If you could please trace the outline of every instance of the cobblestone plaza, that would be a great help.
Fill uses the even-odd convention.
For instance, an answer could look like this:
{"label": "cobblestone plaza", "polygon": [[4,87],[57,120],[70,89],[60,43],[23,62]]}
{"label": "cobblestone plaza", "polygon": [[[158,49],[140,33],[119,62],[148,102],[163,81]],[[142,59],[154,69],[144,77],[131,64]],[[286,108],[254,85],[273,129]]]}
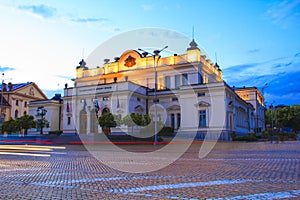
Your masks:
{"label": "cobblestone plaza", "polygon": [[[250,143],[218,143],[212,151],[204,159],[199,159],[198,154],[201,143],[194,143],[183,156],[175,162],[163,169],[149,173],[127,173],[118,171],[105,165],[92,156],[83,145],[68,145],[63,148],[48,147],[14,146],[10,150],[8,145],[0,145],[0,199],[123,199],[300,199],[300,141],[274,144],[268,142]],[[127,150],[140,152],[151,151],[161,146],[143,145],[127,145],[121,147]],[[118,164],[144,165],[144,162],[132,163],[129,157],[127,163],[122,162]],[[30,147],[29,149],[22,147]]]}

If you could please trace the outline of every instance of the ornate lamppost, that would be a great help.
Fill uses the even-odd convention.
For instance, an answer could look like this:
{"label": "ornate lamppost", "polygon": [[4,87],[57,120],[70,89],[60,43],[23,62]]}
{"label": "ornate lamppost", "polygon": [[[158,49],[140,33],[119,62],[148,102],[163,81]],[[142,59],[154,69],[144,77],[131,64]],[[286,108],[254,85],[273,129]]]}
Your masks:
{"label": "ornate lamppost", "polygon": [[155,124],[154,145],[158,144],[157,143],[157,139],[158,127],[158,123],[157,108],[158,99],[157,98],[157,69],[158,62],[160,58],[160,53],[167,48],[169,47],[167,46],[166,46],[160,50],[156,50],[153,52],[154,54],[148,52],[140,48],[138,50],[146,54],[145,55],[149,54],[153,56],[154,66],[154,80],[155,84],[154,89],[154,101],[155,107],[154,126]]}
{"label": "ornate lamppost", "polygon": [[40,124],[40,134],[43,134],[43,128],[45,124],[44,123],[44,116],[46,115],[47,111],[43,106],[39,107],[37,109],[37,116],[41,116],[40,122],[39,126]]}

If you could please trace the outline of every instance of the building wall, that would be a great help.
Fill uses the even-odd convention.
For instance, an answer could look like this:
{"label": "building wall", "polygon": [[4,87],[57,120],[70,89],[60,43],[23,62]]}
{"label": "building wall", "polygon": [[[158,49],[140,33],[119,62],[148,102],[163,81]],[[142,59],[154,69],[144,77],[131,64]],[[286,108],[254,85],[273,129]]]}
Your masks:
{"label": "building wall", "polygon": [[[239,134],[246,134],[253,131],[253,106],[248,103],[238,96],[222,79],[222,73],[218,66],[211,63],[211,61],[201,54],[199,49],[192,48],[187,50],[187,54],[179,56],[173,56],[160,59],[156,66],[158,85],[158,90],[156,94],[159,100],[158,115],[165,121],[165,125],[169,126],[173,125],[181,131],[185,131],[187,135],[197,133],[196,137],[200,139],[207,137],[211,139],[216,139],[220,135],[221,140],[230,140],[230,132],[236,132]],[[101,132],[99,128],[95,131],[91,122],[95,115],[95,102],[99,102],[100,110],[98,114],[100,116],[104,108],[115,114],[119,114],[123,117],[133,112],[138,113],[153,113],[155,92],[153,91],[154,85],[154,61],[152,56],[148,57],[143,57],[135,51],[127,51],[121,56],[119,61],[105,64],[102,68],[90,69],[82,64],[76,68],[76,78],[74,81],[74,88],[65,87],[63,125],[64,131],[68,132],[75,131],[81,134],[97,134]],[[129,56],[134,57],[136,64],[130,67],[125,66],[124,62]],[[72,108],[70,112],[65,112],[67,108],[67,103]],[[176,85],[176,77],[179,77],[180,84]],[[189,80],[183,80],[185,76]]]}

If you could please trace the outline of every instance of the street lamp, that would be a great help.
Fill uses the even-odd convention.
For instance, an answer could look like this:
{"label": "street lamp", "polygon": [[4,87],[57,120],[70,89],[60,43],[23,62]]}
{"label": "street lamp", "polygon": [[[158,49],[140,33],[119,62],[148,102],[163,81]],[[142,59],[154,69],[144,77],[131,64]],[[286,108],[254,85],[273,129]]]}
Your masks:
{"label": "street lamp", "polygon": [[[154,54],[148,52],[140,48],[138,50],[143,52],[144,54],[145,52],[145,57],[148,53],[149,54],[153,56],[154,66],[154,79],[155,83],[154,90],[154,97],[155,111],[154,122],[155,128],[154,133],[155,131],[154,140],[154,145],[156,145],[158,141],[157,140],[158,127],[158,123],[157,108],[157,102],[158,104],[157,95],[157,69],[158,62],[160,58],[159,52],[160,53],[167,48],[169,47],[167,46],[166,46],[160,50],[154,50],[153,52]],[[156,58],[157,56],[157,60]]]}
{"label": "street lamp", "polygon": [[0,115],[1,125],[4,120],[4,114],[3,107],[4,109],[3,103],[3,99],[4,97],[3,96],[4,92],[3,94],[4,90],[3,92],[4,88],[4,73],[2,73],[2,78],[1,93],[1,114],[0,112],[1,116]]}
{"label": "street lamp", "polygon": [[45,114],[46,116],[47,110],[42,106],[40,107],[38,107],[37,110],[37,116],[41,116],[40,127],[40,134],[43,134],[44,121],[43,123],[44,119]]}

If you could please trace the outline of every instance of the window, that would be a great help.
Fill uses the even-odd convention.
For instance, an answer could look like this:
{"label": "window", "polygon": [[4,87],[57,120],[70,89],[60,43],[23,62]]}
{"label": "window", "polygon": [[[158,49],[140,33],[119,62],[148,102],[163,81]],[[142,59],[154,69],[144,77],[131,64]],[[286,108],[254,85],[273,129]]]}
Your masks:
{"label": "window", "polygon": [[166,76],[165,79],[165,87],[166,89],[170,89],[171,87],[171,85],[170,76]]}
{"label": "window", "polygon": [[198,84],[202,84],[203,82],[202,77],[200,72],[198,72]]}
{"label": "window", "polygon": [[206,110],[200,110],[199,113],[199,127],[206,127]]}
{"label": "window", "polygon": [[181,118],[181,114],[179,113],[177,113],[177,129],[181,128],[180,127]]}
{"label": "window", "polygon": [[67,125],[70,125],[71,123],[71,117],[68,117],[67,120]]}
{"label": "window", "polygon": [[197,94],[199,96],[197,97],[205,96],[205,92],[201,92]]}
{"label": "window", "polygon": [[175,128],[175,114],[171,114],[171,127]]}
{"label": "window", "polygon": [[137,101],[140,102],[142,100],[138,97],[137,96]]}
{"label": "window", "polygon": [[182,85],[188,85],[188,75],[189,74],[186,73],[182,74]]}
{"label": "window", "polygon": [[179,98],[176,97],[172,98],[172,101],[178,101],[178,99]]}
{"label": "window", "polygon": [[175,88],[179,88],[180,86],[180,75],[175,75]]}
{"label": "window", "polygon": [[27,107],[27,101],[24,102],[24,107]]}
{"label": "window", "polygon": [[15,110],[15,116],[13,117],[18,118],[18,110]]}
{"label": "window", "polygon": [[18,106],[19,102],[20,101],[16,100],[16,106]]}
{"label": "window", "polygon": [[23,115],[27,115],[27,111],[25,111],[24,110]]}
{"label": "window", "polygon": [[103,101],[109,101],[109,97],[103,97]]}

